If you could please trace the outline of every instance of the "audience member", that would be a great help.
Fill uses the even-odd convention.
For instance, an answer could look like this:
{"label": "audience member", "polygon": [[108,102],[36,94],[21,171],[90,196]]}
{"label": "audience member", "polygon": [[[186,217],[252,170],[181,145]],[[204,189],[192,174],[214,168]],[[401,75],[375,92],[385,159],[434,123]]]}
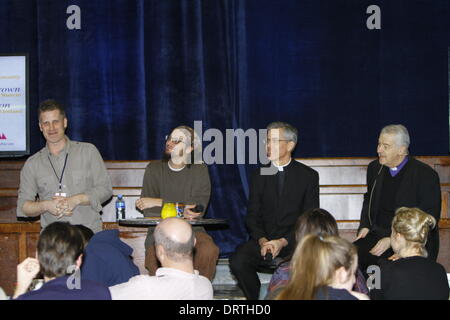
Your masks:
{"label": "audience member", "polygon": [[[89,228],[83,225],[79,224],[74,226],[80,231],[83,238],[83,246],[85,249],[87,245],[90,240],[94,235],[94,232]],[[85,260],[85,255],[83,260]]]}
{"label": "audience member", "polygon": [[371,291],[371,298],[375,299],[394,300],[449,300],[449,287],[446,272],[443,266],[431,259],[427,259],[428,253],[425,247],[430,230],[433,230],[436,224],[434,217],[417,208],[410,208],[402,207],[397,210],[392,223],[391,242],[391,246],[395,254],[389,259],[393,260],[381,264],[381,270],[380,279],[381,287]]}
{"label": "audience member", "polygon": [[211,282],[205,277],[200,275],[197,270],[194,270],[193,259],[193,251],[195,244],[195,238],[192,228],[189,223],[179,218],[169,218],[164,220],[155,228],[154,237],[156,252],[157,257],[161,263],[162,267],[156,270],[156,276],[142,275],[133,277],[128,282],[110,287],[113,300],[183,300],[187,299],[194,300],[209,300],[213,298],[213,290]]}
{"label": "audience member", "polygon": [[[335,219],[329,212],[323,209],[318,208],[307,211],[298,218],[295,229],[295,239],[298,244],[306,235],[311,234],[326,236],[339,236],[338,227]],[[290,256],[288,261],[283,262],[276,270],[273,275],[269,284],[268,293],[265,299],[271,299],[277,295],[288,282],[290,278],[291,269],[290,262]],[[356,281],[353,290],[364,294],[369,293],[366,283],[365,278],[359,269],[356,270]]]}
{"label": "audience member", "polygon": [[[83,242],[82,235],[78,229],[66,222],[54,222],[46,227],[42,232],[37,243],[37,251],[38,259],[28,258],[18,265],[17,270],[17,286],[13,297],[19,300],[110,300],[111,296],[108,288],[92,281],[81,279],[78,271],[82,262]],[[40,272],[43,274],[45,283],[39,290],[27,292],[27,291],[33,279]],[[69,276],[66,274],[76,271],[73,275]]]}
{"label": "audience member", "polygon": [[108,287],[118,284],[126,282],[131,278],[140,274],[139,269],[133,262],[132,257],[133,249],[125,243],[119,239],[119,230],[104,230],[94,235],[90,240],[85,248],[83,263],[81,267],[81,273],[82,279],[91,280],[102,284]]}
{"label": "audience member", "polygon": [[332,236],[324,237],[311,234],[304,237],[297,247],[291,260],[292,270],[292,276],[287,285],[275,299],[280,300],[367,300],[368,296],[351,290],[355,281],[355,275],[358,264],[357,252],[355,246],[346,240],[338,237]]}

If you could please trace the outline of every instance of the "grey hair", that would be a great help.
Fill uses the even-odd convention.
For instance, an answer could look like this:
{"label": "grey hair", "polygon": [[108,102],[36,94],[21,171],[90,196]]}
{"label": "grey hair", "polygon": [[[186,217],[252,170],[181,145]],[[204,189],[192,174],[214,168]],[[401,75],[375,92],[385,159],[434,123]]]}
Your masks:
{"label": "grey hair", "polygon": [[169,235],[166,234],[162,228],[156,227],[154,233],[155,246],[160,244],[165,250],[166,255],[171,259],[175,261],[181,261],[193,257],[193,251],[195,243],[195,237],[193,232],[191,232],[191,235],[187,242],[178,242],[171,239]]}
{"label": "grey hair", "polygon": [[277,121],[278,122],[273,122],[268,125],[266,129],[268,130],[266,131],[273,129],[284,129],[284,139],[286,139],[290,141],[292,141],[296,144],[297,144],[298,136],[298,131],[296,128],[289,124],[285,122]]}
{"label": "grey hair", "polygon": [[386,126],[381,130],[380,134],[391,134],[395,135],[396,144],[398,147],[403,146],[407,148],[409,147],[410,143],[410,137],[408,131],[405,126],[404,126],[400,124],[395,124]]}

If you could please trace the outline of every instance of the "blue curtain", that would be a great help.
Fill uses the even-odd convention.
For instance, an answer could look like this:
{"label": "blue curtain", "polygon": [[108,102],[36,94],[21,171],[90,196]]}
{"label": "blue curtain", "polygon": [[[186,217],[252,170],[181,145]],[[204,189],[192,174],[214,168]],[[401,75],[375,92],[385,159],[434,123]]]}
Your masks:
{"label": "blue curtain", "polygon": [[[193,125],[193,120],[202,120],[203,128],[231,129],[263,128],[273,120],[285,120],[299,128],[300,135],[295,157],[375,156],[377,136],[381,127],[390,123],[403,123],[411,130],[411,153],[418,155],[447,155],[449,143],[447,57],[447,49],[450,45],[449,4],[446,0],[428,2],[417,0],[380,1],[328,0],[178,0],[1,0],[0,5],[0,54],[28,52],[30,59],[30,111],[31,149],[33,154],[45,144],[38,130],[36,107],[43,99],[54,98],[66,105],[69,119],[68,135],[73,139],[95,143],[106,160],[143,160],[160,158],[165,136],[178,124]],[[226,218],[230,221],[230,230],[212,232],[225,257],[248,237],[244,222],[248,192],[248,178],[255,165],[210,165],[213,189],[208,216]],[[382,30],[368,30],[366,8],[374,3],[381,7]],[[81,9],[81,30],[68,30],[66,8],[77,4]]]}

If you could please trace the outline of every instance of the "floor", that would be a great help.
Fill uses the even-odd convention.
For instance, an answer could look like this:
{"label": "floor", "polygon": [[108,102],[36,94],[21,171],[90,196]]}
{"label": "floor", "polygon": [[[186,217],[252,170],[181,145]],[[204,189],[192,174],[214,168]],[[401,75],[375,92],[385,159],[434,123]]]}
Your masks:
{"label": "floor", "polygon": [[[215,278],[213,279],[214,297],[215,300],[245,300],[245,296],[237,284],[237,281],[231,273],[229,268],[228,259],[220,259],[217,266]],[[270,273],[258,273],[261,283],[260,297],[259,298],[261,301],[265,297],[267,290],[268,285],[270,281],[272,274]]]}

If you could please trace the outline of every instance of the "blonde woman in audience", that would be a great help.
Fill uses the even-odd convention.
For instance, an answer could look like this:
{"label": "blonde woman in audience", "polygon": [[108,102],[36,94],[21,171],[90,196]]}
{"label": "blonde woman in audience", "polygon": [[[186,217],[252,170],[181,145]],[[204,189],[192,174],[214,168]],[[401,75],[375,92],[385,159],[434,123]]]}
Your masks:
{"label": "blonde woman in audience", "polygon": [[428,254],[425,248],[429,232],[435,227],[436,221],[434,217],[417,208],[410,208],[402,207],[397,210],[392,223],[392,230],[390,238],[391,242],[391,246],[395,254],[391,257],[389,262],[385,262],[381,264],[381,287],[370,292],[373,299],[397,300],[429,299],[434,300],[445,300],[449,299],[449,287],[446,272],[443,266],[431,259],[427,258]]}
{"label": "blonde woman in audience", "polygon": [[288,284],[281,292],[278,296],[276,300],[367,300],[368,296],[351,290],[355,281],[355,274],[358,264],[357,252],[355,246],[346,240],[335,236],[323,237],[319,235],[310,234],[305,237],[297,247],[291,260],[292,276]]}

